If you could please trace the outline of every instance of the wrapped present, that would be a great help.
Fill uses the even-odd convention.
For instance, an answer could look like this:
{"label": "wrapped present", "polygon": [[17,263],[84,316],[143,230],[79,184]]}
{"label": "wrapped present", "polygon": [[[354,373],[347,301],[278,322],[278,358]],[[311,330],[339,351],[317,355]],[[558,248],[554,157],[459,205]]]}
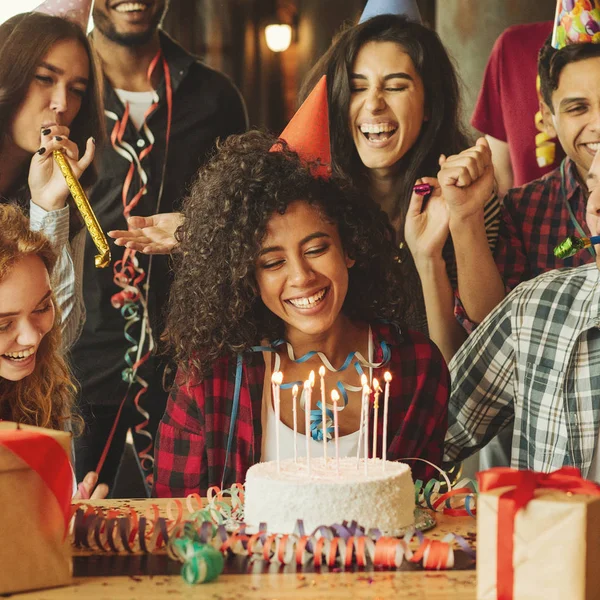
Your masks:
{"label": "wrapped present", "polygon": [[9,422],[0,422],[0,539],[0,594],[64,585],[71,583],[72,567],[72,553],[68,530],[71,497],[73,490],[73,476],[69,458],[71,445],[71,435],[63,432],[33,427],[19,426]]}
{"label": "wrapped present", "polygon": [[573,467],[564,467],[557,471],[547,474],[504,468],[493,468],[478,474],[480,490],[477,503],[477,600],[559,600],[598,600],[600,596],[600,486],[581,478],[579,470]]}

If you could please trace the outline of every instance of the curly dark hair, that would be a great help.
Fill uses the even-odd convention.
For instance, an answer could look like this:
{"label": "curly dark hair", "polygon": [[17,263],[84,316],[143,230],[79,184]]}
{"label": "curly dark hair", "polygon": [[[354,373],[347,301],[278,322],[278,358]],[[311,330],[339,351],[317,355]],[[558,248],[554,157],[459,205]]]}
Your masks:
{"label": "curly dark hair", "polygon": [[544,101],[554,115],[554,108],[552,102],[552,93],[558,88],[560,76],[563,69],[569,64],[592,58],[600,57],[600,44],[594,43],[585,43],[568,45],[559,50],[555,49],[552,45],[552,34],[546,40],[544,45],[540,50],[538,56],[538,72],[540,79],[540,91]]}
{"label": "curly dark hair", "polygon": [[[375,203],[359,193],[345,180],[316,178],[311,175],[311,166],[305,163],[281,140],[257,130],[241,135],[233,135],[219,145],[218,151],[200,171],[183,206],[185,221],[177,233],[181,252],[175,257],[175,277],[170,296],[166,339],[173,349],[175,360],[185,369],[191,367],[206,375],[215,359],[247,350],[264,339],[273,340],[284,336],[284,323],[266,308],[261,299],[255,275],[255,265],[271,216],[276,213],[283,214],[292,202],[302,199],[319,208],[325,219],[337,225],[344,250],[356,263],[349,271],[348,292],[342,309],[349,318],[368,322],[383,319],[399,322],[412,302],[407,293],[415,287],[407,280],[387,217]],[[275,143],[280,143],[278,152],[270,151]]]}

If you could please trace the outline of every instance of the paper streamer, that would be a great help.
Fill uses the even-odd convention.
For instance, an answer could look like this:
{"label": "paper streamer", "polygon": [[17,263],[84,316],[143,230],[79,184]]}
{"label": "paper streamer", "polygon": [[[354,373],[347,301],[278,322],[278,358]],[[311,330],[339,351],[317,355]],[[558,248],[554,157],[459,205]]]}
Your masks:
{"label": "paper streamer", "polygon": [[[73,544],[77,547],[112,552],[137,552],[152,553],[166,548],[170,557],[183,563],[182,576],[189,584],[213,580],[223,568],[215,553],[247,556],[252,560],[264,560],[270,563],[303,565],[312,560],[316,567],[344,568],[355,564],[363,567],[369,565],[379,568],[398,568],[405,560],[420,564],[427,570],[451,569],[454,565],[454,542],[474,561],[475,552],[464,538],[456,534],[449,534],[440,541],[427,538],[420,532],[410,529],[401,539],[385,536],[377,529],[366,530],[355,522],[321,526],[307,535],[302,520],[298,521],[293,535],[267,533],[266,524],[261,524],[256,532],[249,533],[243,521],[243,485],[236,484],[226,491],[213,487],[208,490],[206,505],[196,493],[186,497],[185,504],[190,515],[184,519],[184,501],[172,499],[167,506],[167,518],[159,517],[159,507],[153,504],[141,518],[134,509],[105,511],[83,505],[74,506]],[[441,510],[446,514],[474,514],[472,507],[463,498],[464,508],[453,506],[451,501],[467,490],[471,498],[475,494],[464,480],[444,494],[437,493],[441,483],[433,479],[424,486],[419,481],[415,490],[423,503],[435,510]],[[416,542],[417,550],[410,549]]]}

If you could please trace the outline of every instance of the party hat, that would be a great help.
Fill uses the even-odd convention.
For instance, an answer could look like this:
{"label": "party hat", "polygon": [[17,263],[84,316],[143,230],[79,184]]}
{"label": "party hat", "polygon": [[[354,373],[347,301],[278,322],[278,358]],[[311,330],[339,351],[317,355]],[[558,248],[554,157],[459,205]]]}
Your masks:
{"label": "party hat", "polygon": [[410,20],[418,23],[422,23],[420,12],[417,5],[416,0],[368,0],[368,1],[358,23],[362,23],[367,20],[376,16],[385,14],[404,15]]}
{"label": "party hat", "polygon": [[87,31],[90,14],[93,2],[93,0],[46,0],[31,12],[38,12],[67,19],[80,25],[84,31]]}
{"label": "party hat", "polygon": [[297,111],[279,137],[287,142],[288,146],[298,154],[303,161],[319,164],[313,168],[313,175],[324,178],[328,178],[330,174],[331,157],[329,127],[326,77],[323,76]]}
{"label": "party hat", "polygon": [[600,43],[600,0],[557,0],[557,4],[551,45],[557,50],[571,44],[588,43]]}

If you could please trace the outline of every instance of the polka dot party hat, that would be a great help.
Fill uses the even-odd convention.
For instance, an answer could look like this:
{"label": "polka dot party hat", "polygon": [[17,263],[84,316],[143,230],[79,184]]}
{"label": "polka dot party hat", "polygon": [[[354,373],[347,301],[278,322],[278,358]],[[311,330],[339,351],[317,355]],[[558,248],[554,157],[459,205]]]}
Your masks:
{"label": "polka dot party hat", "polygon": [[42,4],[35,8],[33,12],[39,12],[67,19],[78,24],[87,32],[87,29],[93,0],[46,0]]}

